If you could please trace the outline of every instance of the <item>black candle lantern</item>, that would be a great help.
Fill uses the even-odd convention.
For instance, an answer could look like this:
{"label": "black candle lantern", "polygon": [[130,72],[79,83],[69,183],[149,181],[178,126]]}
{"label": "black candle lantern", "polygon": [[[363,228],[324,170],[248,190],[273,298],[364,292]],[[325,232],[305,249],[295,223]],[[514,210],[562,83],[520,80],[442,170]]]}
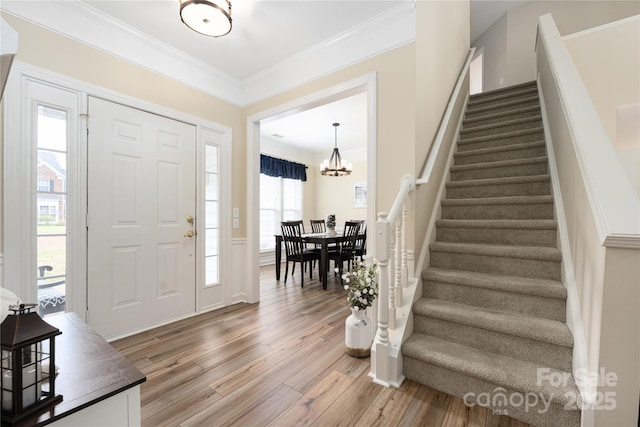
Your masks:
{"label": "black candle lantern", "polygon": [[7,316],[1,325],[1,335],[0,339],[2,356],[1,368],[2,418],[3,422],[13,423],[41,409],[62,399],[61,395],[55,396],[55,337],[62,332],[50,325],[41,318],[34,312],[30,312],[36,304],[19,304],[21,305],[8,307],[14,313]]}

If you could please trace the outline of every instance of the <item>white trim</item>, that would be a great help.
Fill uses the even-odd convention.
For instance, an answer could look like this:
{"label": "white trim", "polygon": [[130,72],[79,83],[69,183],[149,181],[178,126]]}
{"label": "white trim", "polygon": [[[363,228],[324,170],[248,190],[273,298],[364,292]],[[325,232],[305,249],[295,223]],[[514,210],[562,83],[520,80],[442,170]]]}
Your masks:
{"label": "white trim", "polygon": [[[436,221],[441,217],[441,212],[442,208],[441,203],[444,197],[446,190],[447,178],[450,174],[450,171],[454,155],[457,149],[457,139],[460,133],[465,116],[464,111],[469,99],[469,92],[467,91],[465,97],[463,108],[458,121],[454,135],[455,141],[451,144],[445,166],[447,176],[441,180],[439,188],[431,214],[429,222],[419,257],[414,272],[414,277],[420,278],[423,270],[429,267],[430,263],[429,260],[430,254],[429,249],[429,245],[436,240],[435,225]],[[421,295],[417,295],[413,300],[417,300]]]}
{"label": "white trim", "polygon": [[[572,333],[574,342],[572,372],[575,377],[576,371],[589,372],[588,354],[581,313],[580,304],[574,270],[573,260],[570,250],[570,243],[565,212],[552,140],[551,132],[549,127],[546,106],[538,72],[537,81],[537,87],[540,100],[540,105],[551,180],[558,231],[558,245],[562,255],[562,267],[565,286],[567,290],[566,313],[566,323]],[[589,388],[588,381],[581,381],[577,383],[582,399],[586,402],[595,403],[596,386]]]}
{"label": "white trim", "polygon": [[[248,265],[248,278],[247,301],[253,303],[259,301],[259,266],[260,262],[259,241],[259,171],[260,139],[260,121],[269,118],[281,117],[303,111],[341,99],[354,94],[366,91],[367,95],[367,178],[368,185],[367,204],[367,220],[369,224],[375,224],[376,190],[377,128],[377,74],[373,72],[336,85],[303,97],[252,115],[247,118],[247,234],[248,242],[245,265]],[[368,227],[368,241],[373,242],[373,227]]]}
{"label": "white trim", "polygon": [[317,79],[338,70],[415,41],[416,22],[414,14],[415,7],[413,2],[403,2],[402,4],[371,19],[347,31],[284,60],[274,66],[244,80],[245,105],[251,104]]}
{"label": "white trim", "polygon": [[[92,96],[191,124],[197,127],[197,147],[203,146],[201,131],[206,129],[223,134],[221,146],[221,182],[231,182],[231,150],[232,128],[125,95],[46,70],[16,61],[8,82],[5,102],[4,141],[22,141],[21,128],[28,106],[19,100],[26,98],[21,85],[22,79],[28,79],[76,93],[80,96],[79,112],[81,117],[86,117],[88,96]],[[35,212],[30,190],[33,186],[31,170],[35,161],[32,144],[19,144],[9,150],[9,144],[4,143],[5,159],[4,178],[4,239],[5,255],[15,267],[7,271],[6,283],[14,283],[9,289],[20,296],[20,283],[35,283],[36,272],[33,268],[35,253],[35,221],[24,212]],[[86,272],[86,229],[87,161],[86,150],[87,144],[86,123],[78,123],[77,171],[73,171],[78,178],[76,191],[79,197],[73,212],[77,217],[77,227],[69,233],[74,242],[71,256],[77,257],[72,262],[76,269],[68,273],[69,280],[76,284],[69,292],[70,311],[78,313],[85,320],[87,316]],[[230,259],[221,259],[231,256],[231,186],[221,185],[220,201],[226,203],[221,211],[220,224],[221,231],[220,250],[221,261],[220,280],[226,287],[225,303],[229,304],[233,300],[230,288],[233,284]],[[199,313],[201,300],[197,290],[195,311],[186,318]],[[197,185],[197,209],[204,204]],[[24,300],[34,299],[35,290],[23,296]],[[31,159],[28,167],[12,167],[24,163],[24,159]],[[204,260],[198,257],[196,269],[200,269]],[[22,189],[17,183],[27,183],[27,190]],[[14,106],[21,105],[22,110]]]}
{"label": "white trim", "polygon": [[20,2],[3,2],[2,10],[27,21],[167,77],[238,106],[243,107],[283,92],[358,62],[415,41],[415,7],[413,2],[403,2],[398,6],[370,19],[347,31],[318,44],[242,81],[231,76],[210,65],[205,63],[147,35],[121,22],[82,2],[73,1],[59,2],[39,2],[36,8],[30,1]]}
{"label": "white trim", "polygon": [[562,36],[562,40],[564,41],[605,30],[609,29],[632,22],[636,21],[640,21],[640,15],[635,15],[615,21],[607,23],[594,27],[590,28],[574,33]]}
{"label": "white trim", "polygon": [[619,164],[618,159],[577,70],[563,42],[550,14],[545,14],[538,19],[538,34],[544,44],[546,56],[558,91],[559,97],[588,199],[592,210],[598,234],[603,245],[609,247],[640,248],[640,202]]}
{"label": "white trim", "polygon": [[416,181],[416,184],[423,184],[428,183],[437,157],[449,124],[451,120],[452,114],[462,89],[462,83],[466,80],[469,73],[470,65],[476,49],[477,48],[473,47],[469,49],[467,56],[450,97],[448,102],[439,127],[427,155],[427,159],[419,177]]}
{"label": "white trim", "polygon": [[4,287],[4,254],[2,253],[0,253],[0,287]]}

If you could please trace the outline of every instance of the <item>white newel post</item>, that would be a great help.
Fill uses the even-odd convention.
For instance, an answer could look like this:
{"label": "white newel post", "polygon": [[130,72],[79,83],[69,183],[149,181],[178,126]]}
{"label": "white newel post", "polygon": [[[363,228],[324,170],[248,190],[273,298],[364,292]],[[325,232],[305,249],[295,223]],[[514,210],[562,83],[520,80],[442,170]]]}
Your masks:
{"label": "white newel post", "polygon": [[389,260],[390,234],[390,225],[387,219],[387,213],[379,213],[375,228],[375,257],[380,268],[379,277],[378,320],[378,326],[376,335],[373,346],[371,365],[372,370],[371,375],[375,382],[387,386],[389,379],[389,333],[388,329],[389,323],[389,272],[388,268]]}

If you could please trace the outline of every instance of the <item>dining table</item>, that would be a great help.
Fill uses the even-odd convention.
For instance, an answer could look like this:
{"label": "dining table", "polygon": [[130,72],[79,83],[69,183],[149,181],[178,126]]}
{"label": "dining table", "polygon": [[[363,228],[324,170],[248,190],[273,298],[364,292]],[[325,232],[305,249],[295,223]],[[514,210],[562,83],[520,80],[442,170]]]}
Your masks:
{"label": "dining table", "polygon": [[[323,290],[327,290],[327,281],[329,266],[329,246],[334,245],[344,240],[344,236],[341,234],[323,233],[309,233],[302,235],[303,241],[310,244],[315,244],[319,246],[320,252],[319,272],[322,285]],[[276,233],[275,238],[275,256],[276,280],[280,281],[280,272],[282,256],[282,247],[281,243],[283,239],[282,235]]]}

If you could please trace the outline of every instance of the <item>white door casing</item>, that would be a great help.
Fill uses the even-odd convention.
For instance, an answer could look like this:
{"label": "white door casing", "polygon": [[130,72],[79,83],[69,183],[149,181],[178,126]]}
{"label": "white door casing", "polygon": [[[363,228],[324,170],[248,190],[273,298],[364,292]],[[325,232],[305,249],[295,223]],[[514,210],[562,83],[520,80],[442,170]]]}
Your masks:
{"label": "white door casing", "polygon": [[187,231],[195,231],[187,216],[196,217],[196,126],[89,96],[88,179],[88,322],[105,338],[119,336],[195,312],[196,236],[186,237]]}

